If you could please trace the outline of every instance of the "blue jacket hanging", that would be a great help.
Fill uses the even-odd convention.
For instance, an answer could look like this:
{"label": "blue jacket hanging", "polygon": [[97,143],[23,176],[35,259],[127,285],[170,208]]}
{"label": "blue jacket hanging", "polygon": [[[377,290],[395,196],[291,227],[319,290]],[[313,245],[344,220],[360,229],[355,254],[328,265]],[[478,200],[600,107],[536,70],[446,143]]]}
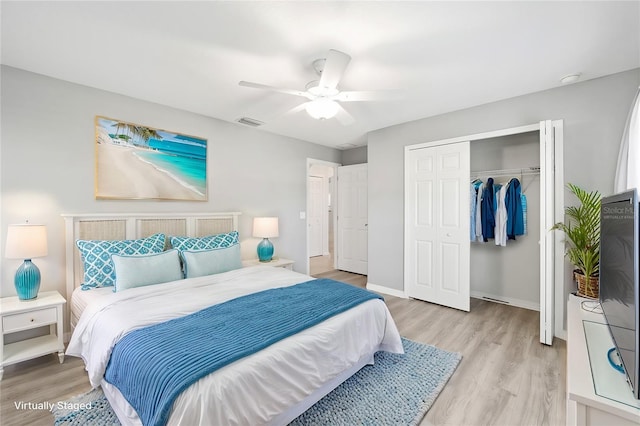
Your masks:
{"label": "blue jacket hanging", "polygon": [[481,207],[481,217],[483,241],[487,242],[489,238],[494,238],[495,216],[495,195],[493,186],[494,178],[488,178],[483,190],[483,197]]}
{"label": "blue jacket hanging", "polygon": [[514,178],[509,181],[505,198],[505,202],[507,211],[507,238],[511,240],[515,240],[517,235],[524,235],[524,222],[521,195],[521,186],[519,180]]}

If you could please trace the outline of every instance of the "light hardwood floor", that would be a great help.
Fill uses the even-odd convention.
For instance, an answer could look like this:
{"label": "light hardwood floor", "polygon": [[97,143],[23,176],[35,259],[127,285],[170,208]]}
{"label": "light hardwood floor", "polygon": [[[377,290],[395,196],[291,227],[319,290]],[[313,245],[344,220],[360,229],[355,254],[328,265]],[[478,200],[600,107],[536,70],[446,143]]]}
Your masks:
{"label": "light hardwood floor", "polygon": [[[550,347],[539,343],[539,312],[471,298],[471,312],[467,313],[437,305],[411,299],[405,299],[384,295],[385,300],[402,336],[415,341],[433,345],[446,350],[459,352],[464,356],[456,371],[423,420],[422,425],[564,425],[566,421],[566,342],[556,338]],[[343,281],[365,288],[367,277],[340,271],[334,271],[315,275]]]}
{"label": "light hardwood floor", "polygon": [[334,268],[334,263],[333,254],[328,255],[309,257],[309,265],[310,275],[314,275],[332,271]]}
{"label": "light hardwood floor", "polygon": [[[471,312],[467,313],[415,300],[403,299],[385,295],[386,302],[402,335],[412,340],[433,345],[446,350],[460,352],[463,358],[458,368],[423,420],[422,425],[565,425],[566,343],[556,338],[552,347],[541,345],[538,338],[538,312],[531,311],[476,299],[471,300]],[[15,402],[52,403],[88,391],[89,387],[83,363],[79,358],[67,357],[64,364],[59,364],[55,354],[7,367],[0,385],[0,422],[3,426],[16,425],[51,425],[54,417],[45,410],[16,410]],[[329,271],[315,276],[336,279],[364,288],[368,277],[340,271]]]}

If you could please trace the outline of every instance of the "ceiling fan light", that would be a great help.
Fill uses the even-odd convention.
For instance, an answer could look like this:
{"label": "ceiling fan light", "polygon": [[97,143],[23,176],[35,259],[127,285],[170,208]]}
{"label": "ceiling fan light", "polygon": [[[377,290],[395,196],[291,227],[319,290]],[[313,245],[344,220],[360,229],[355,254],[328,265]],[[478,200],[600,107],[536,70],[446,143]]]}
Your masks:
{"label": "ceiling fan light", "polygon": [[305,107],[308,114],[312,117],[320,120],[325,119],[329,119],[333,117],[337,114],[339,107],[336,102],[326,98],[320,98],[307,103]]}

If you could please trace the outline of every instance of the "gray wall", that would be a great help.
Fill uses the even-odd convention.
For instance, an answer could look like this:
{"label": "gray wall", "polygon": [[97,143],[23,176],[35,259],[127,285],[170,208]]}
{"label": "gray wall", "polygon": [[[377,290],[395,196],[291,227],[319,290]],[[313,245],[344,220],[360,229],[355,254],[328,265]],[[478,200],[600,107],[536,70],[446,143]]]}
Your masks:
{"label": "gray wall", "polygon": [[[306,160],[310,158],[339,163],[341,151],[294,139],[275,135],[196,114],[3,66],[1,70],[1,112],[0,203],[0,250],[4,250],[7,224],[27,220],[48,225],[49,256],[35,260],[42,273],[41,291],[57,290],[65,295],[64,225],[61,213],[140,212],[192,212],[241,211],[239,230],[242,240],[251,236],[252,217],[260,215],[272,215],[280,217],[280,237],[273,240],[276,254],[296,260],[295,270],[303,271],[306,264],[306,236],[305,221],[299,219],[299,211],[306,211]],[[96,200],[94,196],[94,118],[99,115],[205,138],[208,142],[208,202],[197,202]],[[21,261],[2,258],[0,296],[14,295],[13,276]],[[243,244],[243,253],[255,256],[252,248],[258,242],[251,240]]]}
{"label": "gray wall", "polygon": [[[627,114],[640,81],[640,68],[614,75],[505,100],[386,128],[370,133],[368,139],[369,189],[369,283],[403,291],[403,220],[404,201],[403,190],[404,146],[532,124],[547,119],[564,119],[564,161],[565,181],[574,183],[590,190],[596,189],[607,195],[612,192],[619,144]],[[565,204],[575,204],[566,193]],[[570,283],[566,283],[566,292],[570,290]]]}
{"label": "gray wall", "polygon": [[344,166],[358,164],[367,163],[367,146],[364,146],[342,151],[341,156],[341,164]]}

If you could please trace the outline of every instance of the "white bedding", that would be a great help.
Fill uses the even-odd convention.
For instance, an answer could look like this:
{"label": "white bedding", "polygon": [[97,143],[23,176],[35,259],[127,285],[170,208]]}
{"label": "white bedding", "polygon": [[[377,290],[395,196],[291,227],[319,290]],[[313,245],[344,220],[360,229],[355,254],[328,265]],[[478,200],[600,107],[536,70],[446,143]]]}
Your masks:
{"label": "white bedding", "polygon": [[[280,414],[310,395],[323,385],[378,349],[399,353],[403,351],[399,333],[383,301],[371,300],[271,346],[257,353],[224,367],[196,382],[175,401],[168,424],[245,424],[249,425],[268,424]],[[287,286],[310,280],[308,276],[283,269],[266,266],[257,266],[215,275],[132,289],[123,292],[107,294],[87,306],[76,327],[67,351],[68,355],[84,358],[92,387],[100,385],[114,344],[129,331],[197,311],[213,304],[220,303],[242,295],[266,289]],[[118,407],[119,415],[124,424],[140,424],[137,415],[117,391],[104,386],[110,398]]]}
{"label": "white bedding", "polygon": [[75,328],[83,312],[87,306],[109,294],[113,293],[113,287],[94,288],[90,290],[82,290],[81,287],[77,287],[73,292],[71,299],[70,305],[71,317],[70,321],[72,328]]}

